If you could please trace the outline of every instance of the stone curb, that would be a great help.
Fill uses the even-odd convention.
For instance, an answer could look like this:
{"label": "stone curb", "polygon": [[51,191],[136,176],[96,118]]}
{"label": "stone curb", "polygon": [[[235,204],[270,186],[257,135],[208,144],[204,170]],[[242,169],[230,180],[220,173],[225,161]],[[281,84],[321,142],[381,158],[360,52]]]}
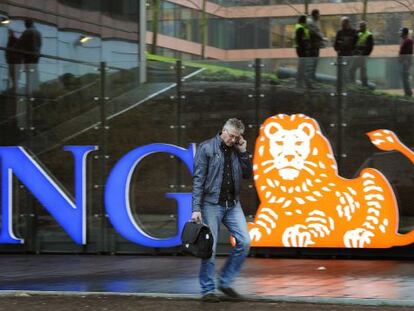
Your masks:
{"label": "stone curb", "polygon": [[[371,306],[414,306],[414,300],[377,299],[363,298],[328,297],[312,297],[290,296],[261,296],[245,295],[245,302],[282,302],[322,304],[352,305]],[[66,291],[33,291],[11,290],[0,291],[0,297],[19,297],[42,296],[75,296],[80,297],[103,296],[126,296],[148,298],[156,298],[182,300],[199,300],[201,295],[191,294],[176,294],[154,293],[137,293],[115,292],[88,292]]]}

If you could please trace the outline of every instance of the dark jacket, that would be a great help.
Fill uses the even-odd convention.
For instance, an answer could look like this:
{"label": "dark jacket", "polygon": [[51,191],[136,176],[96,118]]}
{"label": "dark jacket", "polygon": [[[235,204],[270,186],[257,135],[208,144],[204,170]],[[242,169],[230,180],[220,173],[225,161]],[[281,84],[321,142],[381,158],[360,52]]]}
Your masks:
{"label": "dark jacket", "polygon": [[407,37],[408,38],[403,39],[401,42],[399,53],[399,55],[412,54],[413,54],[413,40]]}
{"label": "dark jacket", "polygon": [[310,32],[307,25],[298,23],[295,26],[295,32],[294,45],[296,48],[296,54],[300,57],[306,57],[310,56]]}
{"label": "dark jacket", "polygon": [[321,31],[317,21],[316,21],[311,17],[310,16],[307,20],[307,26],[310,31],[310,49],[313,50],[318,50],[324,47],[324,37],[322,32]]}
{"label": "dark jacket", "polygon": [[33,28],[27,28],[23,33],[19,39],[17,44],[17,48],[28,53],[22,53],[23,58],[23,62],[27,64],[34,63],[38,63],[39,59],[40,49],[41,51],[42,40],[40,32],[36,28],[32,27]]}
{"label": "dark jacket", "polygon": [[337,32],[334,44],[334,48],[335,50],[338,54],[338,56],[352,56],[356,46],[357,38],[357,33],[355,29],[349,28],[351,29],[342,29]]}
{"label": "dark jacket", "polygon": [[[356,55],[361,55],[366,56],[370,55],[372,51],[374,46],[374,41],[373,36],[371,33],[369,36],[368,34],[366,41],[362,44],[358,44],[358,39],[357,42],[356,47],[354,53]],[[358,32],[358,37],[361,33],[362,32]]]}
{"label": "dark jacket", "polygon": [[15,51],[16,47],[17,49],[17,44],[18,40],[17,38],[13,36],[9,36],[7,44],[7,49],[5,53],[6,61],[9,64],[17,64],[21,62],[21,54]]}
{"label": "dark jacket", "polygon": [[399,61],[408,65],[411,65],[412,61],[413,47],[413,40],[407,37],[408,38],[404,38],[401,42],[399,53]]}
{"label": "dark jacket", "polygon": [[310,55],[310,36],[306,34],[304,28],[298,28],[295,32],[295,42],[296,50],[298,57],[309,57]]}
{"label": "dark jacket", "polygon": [[[215,136],[215,137],[203,142],[198,146],[194,161],[193,183],[192,200],[192,208],[193,212],[197,212],[201,210],[204,202],[218,204],[223,176],[224,164],[224,155],[220,148],[221,140],[220,135]],[[241,187],[241,178],[250,178],[252,171],[251,163],[248,152],[242,153],[239,152],[234,149],[232,155],[232,169],[234,181],[234,188],[235,200],[239,200],[239,196]]]}

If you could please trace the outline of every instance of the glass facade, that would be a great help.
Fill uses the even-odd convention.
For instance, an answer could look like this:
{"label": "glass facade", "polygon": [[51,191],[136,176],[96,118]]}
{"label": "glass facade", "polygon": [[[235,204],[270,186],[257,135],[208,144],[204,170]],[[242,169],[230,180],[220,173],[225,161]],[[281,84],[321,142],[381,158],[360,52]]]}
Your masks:
{"label": "glass facade", "polygon": [[[233,6],[252,6],[275,5],[300,5],[306,2],[309,4],[313,4],[334,3],[332,4],[356,2],[355,0],[306,0],[308,1],[300,0],[291,0],[287,1],[283,0],[229,0],[231,1],[223,0],[214,0],[210,2],[213,2],[219,4],[222,6],[232,7]],[[382,1],[380,0],[372,0],[375,1]]]}
{"label": "glass facade", "polygon": [[[54,82],[40,83],[41,92],[28,96],[24,94],[14,96],[9,92],[3,92],[1,96],[8,114],[2,114],[1,129],[2,145],[15,145],[24,146],[70,197],[74,197],[73,156],[62,148],[67,145],[97,145],[99,149],[91,153],[87,161],[87,244],[83,246],[76,245],[54,218],[18,178],[13,178],[13,232],[26,240],[22,246],[0,245],[0,251],[115,253],[145,253],[150,254],[178,252],[178,248],[159,249],[139,246],[122,237],[112,226],[103,199],[109,174],[118,162],[130,151],[138,147],[156,143],[171,144],[185,148],[217,134],[226,118],[235,116],[244,120],[247,129],[245,137],[249,143],[249,151],[253,154],[260,124],[267,118],[279,113],[290,114],[301,113],[313,118],[320,124],[322,132],[332,145],[340,176],[351,179],[357,178],[362,170],[368,167],[377,169],[386,176],[397,199],[399,212],[399,232],[404,233],[414,229],[414,219],[411,212],[414,170],[410,161],[397,151],[383,152],[376,148],[366,136],[367,132],[379,129],[393,130],[407,147],[414,145],[414,102],[403,96],[398,72],[399,60],[395,58],[367,59],[367,66],[370,89],[361,88],[358,74],[355,83],[337,76],[336,58],[320,58],[313,88],[296,87],[296,71],[299,64],[297,59],[280,59],[232,62],[216,61],[186,61],[182,63],[169,58],[148,60],[148,83],[139,84],[133,71],[130,64],[113,62],[112,67],[89,63],[70,64],[79,71],[79,76],[65,76]],[[172,192],[190,194],[192,187],[191,174],[180,159],[165,153],[154,153],[141,160],[133,172],[128,197],[134,222],[153,238],[165,239],[177,234],[177,202],[165,195]],[[243,184],[241,199],[248,221],[253,221],[259,202],[254,182],[250,180]],[[219,242],[219,253],[229,247],[228,236],[224,231]],[[342,72],[346,72],[354,59],[343,59]],[[274,252],[279,250],[253,248],[252,253]],[[393,255],[392,250],[384,249],[383,254]],[[330,249],[332,254],[340,250]]]}
{"label": "glass facade", "polygon": [[[292,48],[294,26],[297,21],[297,16],[224,18],[211,14],[207,14],[208,32],[208,46],[227,50]],[[193,9],[165,1],[161,1],[158,29],[160,34],[193,42],[200,43],[200,36],[201,8]],[[368,13],[366,18],[369,29],[373,32],[376,45],[394,45],[399,44],[399,37],[398,32],[401,27],[412,27],[412,16],[405,7],[401,7],[401,12],[381,13]],[[327,39],[326,48],[332,48],[336,33],[340,28],[340,20],[343,14],[348,15],[355,28],[363,13],[354,8],[348,8],[349,13],[334,14],[325,15],[322,8],[320,20],[321,30]],[[243,6],[276,4],[283,4],[283,1],[238,1],[234,2],[226,1],[218,4],[224,7],[238,8],[239,12],[243,13]],[[339,3],[356,1],[310,1],[310,4]],[[148,30],[152,30],[151,14],[148,14]],[[221,10],[217,9],[217,15],[223,14]],[[304,1],[297,1],[299,5]]]}
{"label": "glass facade", "polygon": [[[315,119],[321,125],[321,133],[330,141],[341,178],[354,179],[367,167],[376,168],[386,177],[396,199],[394,216],[399,224],[394,230],[404,234],[414,228],[411,193],[414,189],[414,172],[411,161],[396,149],[384,152],[375,147],[365,133],[383,128],[393,131],[410,150],[414,145],[414,101],[403,94],[401,80],[401,59],[390,57],[366,58],[369,87],[362,87],[358,71],[355,81],[350,79],[350,69],[357,59],[318,58],[315,80],[308,86],[312,59],[283,58],[275,59],[251,59],[243,61],[194,60],[198,55],[163,47],[158,48],[159,55],[148,55],[145,84],[138,77],[138,13],[135,1],[44,1],[41,7],[15,0],[0,4],[2,23],[0,27],[0,146],[22,146],[57,186],[73,201],[76,196],[73,154],[63,150],[64,146],[98,146],[86,159],[86,245],[77,245],[28,186],[13,174],[9,187],[12,200],[12,230],[16,236],[25,240],[23,245],[0,245],[0,252],[46,252],[159,254],[180,252],[178,248],[148,248],[133,243],[119,234],[112,224],[104,200],[108,177],[121,158],[136,148],[156,143],[170,144],[185,148],[216,135],[227,118],[237,117],[245,121],[248,149],[253,155],[260,126],[268,117],[278,114],[304,114]],[[141,159],[129,177],[131,187],[124,196],[130,204],[129,217],[144,233],[157,239],[165,239],[179,233],[177,201],[165,195],[169,193],[191,194],[193,177],[180,159],[167,153],[153,153]],[[292,28],[296,17],[226,19],[209,15],[208,45],[225,49],[291,48]],[[160,34],[193,42],[200,42],[199,12],[162,1],[158,27]],[[15,49],[7,49],[9,29],[19,38],[24,33],[24,17],[32,18],[42,38],[40,62],[11,63],[5,54]],[[370,14],[368,19],[378,44],[398,44],[394,30],[409,22],[409,13]],[[241,201],[248,221],[253,221],[260,203],[253,178],[243,184]],[[339,16],[323,16],[321,21],[323,30],[331,42],[339,23]],[[219,252],[224,252],[230,247],[228,234],[224,231],[219,240]],[[253,253],[273,253],[281,250],[254,248]],[[147,29],[152,29],[152,8],[148,7]],[[2,209],[2,231],[6,230],[5,215],[9,210]],[[321,208],[334,214],[335,208],[321,203]],[[393,255],[394,249],[382,249],[384,255]],[[413,250],[407,245],[400,253],[409,253]],[[302,80],[298,81],[298,68],[302,69]],[[327,249],[334,255],[341,251],[336,249]],[[357,15],[352,15],[352,21],[356,23]]]}
{"label": "glass facade", "polygon": [[[136,1],[96,1],[48,0],[50,1],[32,2],[27,5],[22,1],[7,1],[0,4],[0,11],[3,21],[0,31],[0,46],[4,47],[7,45],[8,31],[12,30],[16,37],[20,37],[25,29],[24,22],[25,18],[33,19],[35,28],[40,32],[42,40],[41,53],[50,56],[84,62],[98,63],[102,61],[109,63],[114,59],[125,62],[136,67],[138,63],[138,10]],[[76,74],[77,67],[71,68],[70,62],[60,68],[63,72],[52,72],[48,70],[56,67],[56,60],[40,58],[40,77],[41,81],[57,79],[56,77],[65,73]],[[0,85],[0,91],[5,89],[4,80]]]}

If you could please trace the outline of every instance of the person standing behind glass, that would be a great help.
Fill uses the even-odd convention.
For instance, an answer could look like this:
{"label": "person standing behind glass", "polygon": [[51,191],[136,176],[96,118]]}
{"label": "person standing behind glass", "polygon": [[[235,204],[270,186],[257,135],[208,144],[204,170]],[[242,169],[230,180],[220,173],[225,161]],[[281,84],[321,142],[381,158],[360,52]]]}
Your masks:
{"label": "person standing behind glass", "polygon": [[316,71],[318,63],[319,53],[320,55],[320,49],[324,47],[324,42],[325,40],[323,34],[320,29],[319,22],[320,13],[318,9],[314,9],[311,13],[311,16],[307,18],[307,25],[309,29],[310,33],[310,57],[311,57],[309,65],[309,74],[311,79],[316,80]]}
{"label": "person standing behind glass", "polygon": [[241,178],[250,178],[252,174],[252,167],[249,154],[246,149],[247,143],[243,136],[245,127],[241,121],[235,118],[227,120],[219,134],[199,145],[194,160],[194,166],[192,200],[192,220],[204,223],[210,227],[214,240],[212,257],[208,259],[202,259],[199,277],[203,302],[220,302],[219,298],[215,294],[215,256],[221,222],[225,225],[235,240],[235,244],[229,257],[221,270],[218,280],[218,289],[231,298],[241,299],[241,297],[231,286],[241,269],[243,263],[249,251],[250,243],[250,238],[244,213],[240,203]]}
{"label": "person standing behind glass", "polygon": [[334,44],[334,48],[338,56],[352,56],[356,46],[357,38],[357,33],[355,29],[351,25],[350,21],[348,17],[341,17],[341,29],[337,31]]}
{"label": "person standing behind glass", "polygon": [[30,19],[25,19],[25,25],[26,29],[21,36],[18,41],[17,46],[18,49],[23,51],[22,56],[24,65],[24,69],[26,76],[26,95],[33,96],[34,92],[38,90],[39,86],[39,82],[38,63],[39,61],[42,42],[41,34],[34,26],[34,22]]}
{"label": "person standing behind glass", "polygon": [[401,41],[399,53],[400,72],[404,90],[405,96],[412,97],[412,92],[409,79],[410,79],[410,70],[412,62],[413,46],[413,40],[409,36],[409,28],[401,28],[400,35],[402,39]]}
{"label": "person standing behind glass", "polygon": [[16,51],[18,39],[15,35],[13,30],[9,29],[8,32],[7,51],[6,49],[5,55],[6,61],[8,65],[9,79],[10,82],[9,87],[13,94],[15,94],[17,90],[18,86],[19,74],[19,69],[20,71],[19,65],[21,62],[21,55]]}
{"label": "person standing behind glass", "polygon": [[308,27],[306,23],[306,15],[299,16],[298,22],[295,26],[294,46],[296,49],[297,56],[299,57],[298,61],[297,78],[297,87],[303,87],[305,83],[307,87],[311,87],[309,73],[309,62],[308,64],[310,53],[310,32]]}
{"label": "person standing behind glass", "polygon": [[367,58],[371,53],[374,47],[374,43],[373,34],[367,29],[367,25],[365,21],[361,21],[359,24],[358,38],[354,52],[355,57],[354,57],[351,68],[351,77],[352,81],[355,81],[356,72],[359,68],[360,72],[360,75],[362,86],[368,87],[368,83],[367,70],[366,66]]}
{"label": "person standing behind glass", "polygon": [[350,21],[348,17],[345,16],[341,18],[341,29],[337,31],[334,43],[334,48],[337,53],[338,57],[338,64],[347,63],[347,66],[341,66],[341,70],[338,72],[342,73],[341,76],[343,82],[348,82],[350,75],[349,70],[352,56],[356,46],[357,38],[357,32],[351,25]]}

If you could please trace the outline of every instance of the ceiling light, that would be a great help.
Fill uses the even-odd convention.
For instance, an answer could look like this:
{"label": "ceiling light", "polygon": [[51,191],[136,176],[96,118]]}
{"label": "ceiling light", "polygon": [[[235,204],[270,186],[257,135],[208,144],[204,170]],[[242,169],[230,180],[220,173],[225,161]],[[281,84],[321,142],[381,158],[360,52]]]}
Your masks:
{"label": "ceiling light", "polygon": [[79,40],[80,44],[81,42],[82,44],[87,42],[91,40],[92,38],[93,37],[85,36],[81,36]]}
{"label": "ceiling light", "polygon": [[0,23],[4,25],[6,25],[10,23],[11,21],[9,18],[3,17],[2,16],[1,21]]}

